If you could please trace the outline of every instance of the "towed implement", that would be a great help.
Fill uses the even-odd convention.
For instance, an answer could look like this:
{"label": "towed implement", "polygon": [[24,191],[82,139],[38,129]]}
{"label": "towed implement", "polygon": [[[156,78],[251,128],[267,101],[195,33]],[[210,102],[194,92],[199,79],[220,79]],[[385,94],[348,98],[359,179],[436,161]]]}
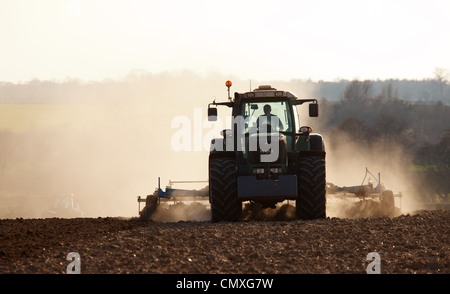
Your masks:
{"label": "towed implement", "polygon": [[[402,192],[395,193],[391,190],[386,189],[384,185],[381,181],[380,173],[378,173],[378,177],[376,177],[366,168],[365,175],[361,185],[353,186],[347,186],[341,187],[327,182],[327,195],[328,199],[333,198],[350,200],[369,201],[367,200],[374,201],[379,204],[386,215],[392,215],[395,211],[396,207],[395,202],[395,198],[399,198],[399,207],[401,210],[401,204]],[[363,184],[367,178],[368,178],[367,184]],[[376,184],[375,186],[372,179],[375,179]],[[368,177],[369,174],[372,178]]]}
{"label": "towed implement", "polygon": [[[393,216],[397,208],[401,209],[402,192],[395,193],[391,190],[386,189],[380,178],[380,172],[376,178],[366,167],[366,173],[361,185],[351,186],[338,186],[329,182],[326,183],[326,193],[327,203],[344,200],[349,201],[356,204],[369,202],[377,204],[382,211],[382,215],[389,216]],[[200,203],[210,209],[209,196],[209,187],[207,186],[201,189],[175,189],[173,185],[184,184],[207,183],[209,181],[174,181],[170,180],[164,191],[160,186],[160,180],[158,177],[158,185],[153,194],[144,197],[138,196],[138,200],[139,205],[138,212],[142,220],[150,220],[158,207],[162,204],[166,207],[182,202],[183,203]],[[361,211],[360,215],[371,215],[374,211]],[[364,205],[363,210],[373,209],[373,206]],[[145,203],[145,207],[141,210],[140,203]],[[374,185],[373,179],[375,179],[376,185]],[[371,174],[372,178],[366,177]],[[363,183],[367,179],[367,184]],[[396,205],[397,201],[398,207]]]}
{"label": "towed implement", "polygon": [[[179,202],[208,200],[209,194],[207,187],[202,189],[197,190],[185,189],[176,189],[172,187],[176,184],[186,184],[207,183],[207,181],[175,181],[169,180],[169,184],[164,191],[160,186],[160,178],[158,178],[158,186],[155,190],[154,193],[145,197],[138,196],[137,200],[139,205],[138,210],[141,219],[147,220],[151,219],[152,216],[161,203],[162,202],[170,205]],[[141,210],[140,207],[140,203],[145,203],[145,207]]]}

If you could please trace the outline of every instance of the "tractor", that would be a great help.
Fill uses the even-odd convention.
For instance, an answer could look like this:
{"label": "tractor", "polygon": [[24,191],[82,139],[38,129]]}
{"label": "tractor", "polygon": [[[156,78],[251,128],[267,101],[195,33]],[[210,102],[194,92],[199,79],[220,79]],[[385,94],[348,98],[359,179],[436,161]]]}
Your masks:
{"label": "tractor", "polygon": [[313,132],[310,126],[301,126],[296,106],[309,104],[309,117],[318,117],[318,99],[300,99],[291,92],[278,90],[268,85],[262,85],[252,91],[241,93],[234,93],[234,97],[230,96],[231,81],[227,81],[228,93],[228,101],[220,102],[214,101],[208,105],[208,120],[213,122],[218,120],[218,106],[231,107],[231,128],[223,130],[220,137],[212,139],[209,156],[209,200],[211,207],[211,222],[227,221],[233,222],[242,220],[243,202],[248,201],[261,204],[262,208],[275,207],[277,203],[287,200],[295,200],[295,213],[297,219],[322,219],[326,217],[326,190],[325,145],[321,135]]}

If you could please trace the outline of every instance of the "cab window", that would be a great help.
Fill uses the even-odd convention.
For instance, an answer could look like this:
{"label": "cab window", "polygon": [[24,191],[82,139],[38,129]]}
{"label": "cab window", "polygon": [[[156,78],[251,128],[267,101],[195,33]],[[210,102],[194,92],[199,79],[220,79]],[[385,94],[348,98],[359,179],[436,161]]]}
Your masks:
{"label": "cab window", "polygon": [[246,124],[246,128],[245,132],[248,132],[248,127],[254,127],[259,128],[262,123],[266,123],[270,124],[276,120],[273,119],[275,116],[278,117],[279,124],[278,125],[278,131],[292,131],[292,122],[290,121],[289,104],[287,101],[277,101],[275,102],[247,102],[243,104],[242,111],[242,115],[248,124]]}

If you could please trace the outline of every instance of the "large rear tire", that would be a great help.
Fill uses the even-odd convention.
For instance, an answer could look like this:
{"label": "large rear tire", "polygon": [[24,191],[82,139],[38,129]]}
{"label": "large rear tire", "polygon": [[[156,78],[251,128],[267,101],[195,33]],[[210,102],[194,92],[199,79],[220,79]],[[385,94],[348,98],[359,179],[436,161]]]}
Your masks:
{"label": "large rear tire", "polygon": [[298,198],[296,201],[296,219],[305,219],[309,220],[314,219],[322,219],[326,218],[326,190],[325,167],[325,161],[323,158],[315,156],[307,156],[299,159],[298,188]]}
{"label": "large rear tire", "polygon": [[215,158],[210,160],[209,165],[209,183],[211,207],[211,216],[212,222],[227,221],[233,222],[242,220],[242,203],[237,196],[237,175],[235,161],[234,159],[226,158]]}

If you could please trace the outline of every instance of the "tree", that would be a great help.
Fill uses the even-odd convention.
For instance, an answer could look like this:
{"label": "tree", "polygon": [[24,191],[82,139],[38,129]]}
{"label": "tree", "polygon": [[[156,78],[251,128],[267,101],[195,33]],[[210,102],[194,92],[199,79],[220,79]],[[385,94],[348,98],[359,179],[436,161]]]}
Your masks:
{"label": "tree", "polygon": [[339,141],[342,133],[347,134],[351,140],[364,144],[368,142],[371,134],[370,129],[362,120],[354,117],[350,117],[345,119],[340,123],[335,126],[333,133],[333,138],[335,141]]}
{"label": "tree", "polygon": [[345,101],[354,102],[361,102],[371,98],[372,92],[372,88],[373,86],[371,81],[367,80],[366,80],[362,82],[358,80],[352,80],[346,87],[344,91],[344,95],[343,98]]}
{"label": "tree", "polygon": [[388,83],[388,85],[383,87],[379,96],[377,97],[383,101],[388,100],[388,101],[392,100],[399,99],[398,94],[398,89],[393,87],[392,83]]}
{"label": "tree", "polygon": [[443,101],[444,99],[444,94],[443,89],[445,84],[447,83],[449,75],[450,75],[447,69],[441,68],[435,68],[434,72],[435,78],[438,81],[440,89],[440,100]]}

